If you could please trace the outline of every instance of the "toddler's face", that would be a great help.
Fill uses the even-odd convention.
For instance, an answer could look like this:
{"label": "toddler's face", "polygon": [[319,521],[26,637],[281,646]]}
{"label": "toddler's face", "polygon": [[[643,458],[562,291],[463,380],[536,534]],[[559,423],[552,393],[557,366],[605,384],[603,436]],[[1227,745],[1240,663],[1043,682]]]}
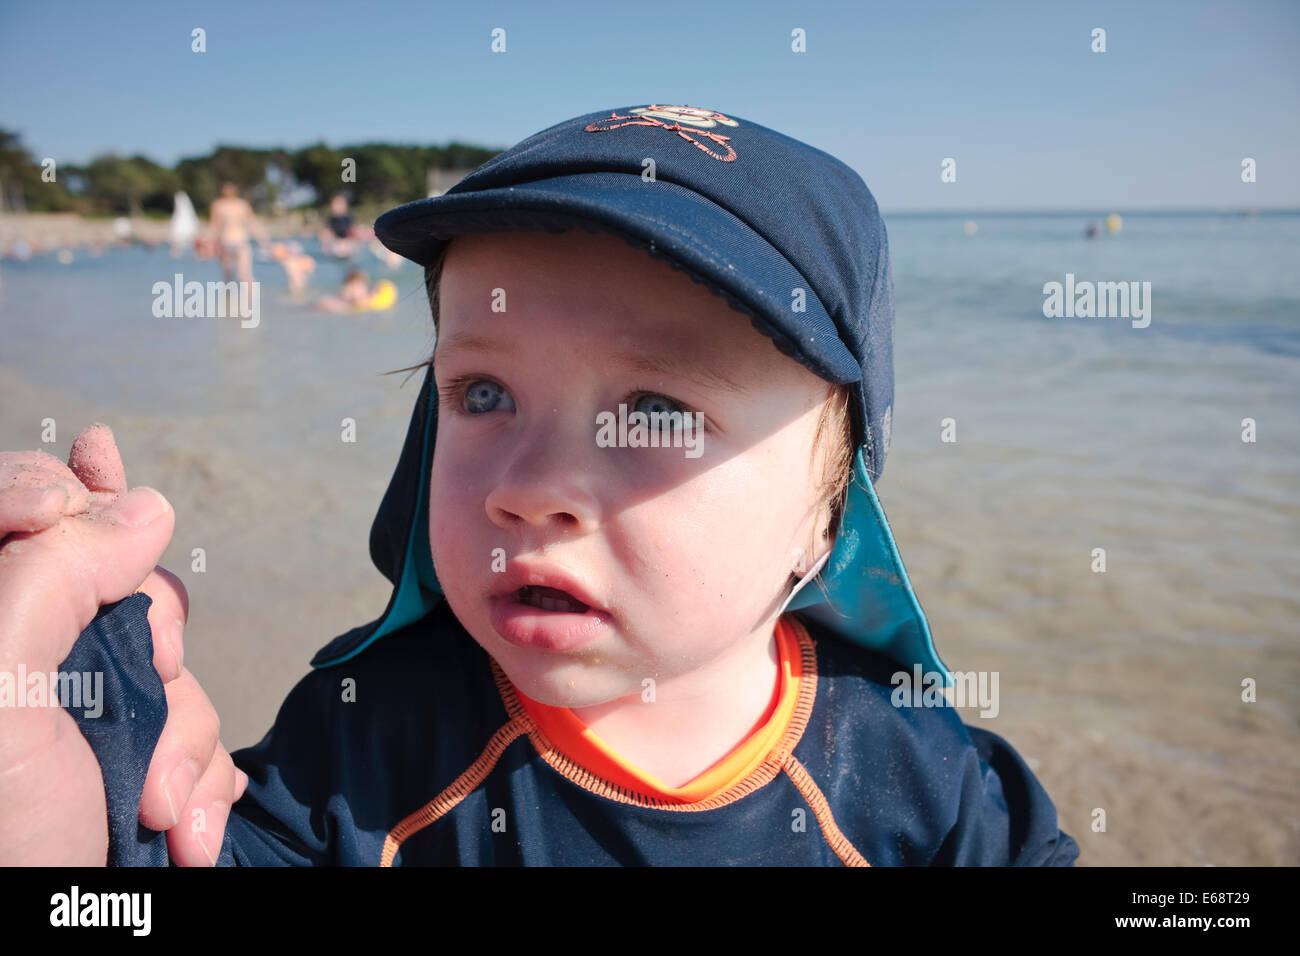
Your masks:
{"label": "toddler's face", "polygon": [[[434,377],[441,397],[430,489],[430,544],[438,579],[456,617],[524,693],[546,703],[580,708],[643,692],[643,679],[654,678],[657,692],[690,693],[693,675],[726,673],[727,663],[768,645],[798,549],[812,549],[815,523],[813,436],[829,384],[786,356],[719,297],[681,272],[614,236],[574,230],[560,234],[500,232],[455,238],[442,270]],[[631,412],[700,412],[705,420],[697,457],[685,447],[602,447],[598,414],[618,417],[620,402]],[[585,616],[523,606],[502,592],[523,567],[562,568],[594,605]],[[621,353],[673,371],[634,370],[615,357]],[[718,385],[718,376],[734,381],[739,391]]]}

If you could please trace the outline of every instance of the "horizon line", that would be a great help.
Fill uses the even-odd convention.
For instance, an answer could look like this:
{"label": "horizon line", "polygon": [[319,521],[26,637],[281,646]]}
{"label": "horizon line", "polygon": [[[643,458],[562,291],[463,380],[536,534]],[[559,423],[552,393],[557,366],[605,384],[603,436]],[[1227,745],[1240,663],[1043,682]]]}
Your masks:
{"label": "horizon line", "polygon": [[1249,215],[1300,214],[1300,207],[1287,206],[1269,207],[1246,207],[1234,206],[1212,207],[1158,207],[1136,208],[1098,206],[1087,208],[1066,209],[1052,208],[1034,208],[934,209],[903,208],[891,210],[881,206],[881,216],[926,217],[955,217],[1036,215],[1049,216],[1105,216],[1110,214],[1129,215],[1197,215],[1218,214]]}

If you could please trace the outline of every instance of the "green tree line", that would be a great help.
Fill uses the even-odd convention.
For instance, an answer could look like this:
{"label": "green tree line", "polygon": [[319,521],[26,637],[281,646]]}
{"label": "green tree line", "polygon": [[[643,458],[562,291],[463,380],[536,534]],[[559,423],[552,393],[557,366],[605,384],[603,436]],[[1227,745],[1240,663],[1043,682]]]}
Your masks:
{"label": "green tree line", "polygon": [[86,215],[171,215],[175,192],[185,190],[199,210],[205,210],[227,180],[233,182],[261,215],[324,203],[336,192],[344,192],[354,205],[381,207],[426,196],[429,170],[472,170],[498,151],[453,142],[443,147],[373,143],[331,147],[322,142],[292,150],[280,148],[260,149],[221,145],[205,156],[184,158],[169,169],[140,154],[128,157],[104,153],[84,165],[49,163],[27,151],[17,133],[0,128],[0,211],[77,212]]}

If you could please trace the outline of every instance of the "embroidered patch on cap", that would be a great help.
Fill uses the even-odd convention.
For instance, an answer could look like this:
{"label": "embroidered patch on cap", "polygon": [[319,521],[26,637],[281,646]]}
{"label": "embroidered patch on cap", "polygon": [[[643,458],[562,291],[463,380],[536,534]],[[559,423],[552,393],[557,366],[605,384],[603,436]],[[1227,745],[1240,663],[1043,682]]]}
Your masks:
{"label": "embroidered patch on cap", "polygon": [[[627,126],[644,126],[657,127],[676,134],[714,158],[724,162],[733,162],[737,157],[729,142],[730,137],[709,131],[719,126],[738,127],[738,122],[716,111],[692,107],[654,104],[629,110],[629,115],[622,115],[613,110],[609,118],[592,123],[585,127],[586,132],[612,131]],[[726,153],[716,152],[705,144],[704,140],[710,141]]]}

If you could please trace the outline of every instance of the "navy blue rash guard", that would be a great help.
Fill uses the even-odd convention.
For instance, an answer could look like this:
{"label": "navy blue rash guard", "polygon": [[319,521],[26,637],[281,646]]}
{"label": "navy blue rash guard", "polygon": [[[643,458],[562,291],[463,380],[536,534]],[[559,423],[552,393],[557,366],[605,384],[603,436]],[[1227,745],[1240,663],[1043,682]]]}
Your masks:
{"label": "navy blue rash guard", "polygon": [[[505,675],[459,623],[443,599],[398,614],[415,584],[410,556],[428,536],[421,474],[427,475],[428,373],[402,453],[371,533],[371,557],[396,587],[385,616],[339,637],[317,653],[314,669],[291,690],[264,739],[231,755],[249,777],[248,790],[232,809],[218,865],[960,865],[1071,866],[1080,853],[1075,840],[1059,829],[1055,806],[1019,754],[997,734],[963,723],[953,707],[895,707],[891,702],[898,662],[850,643],[794,611],[803,662],[800,704],[787,734],[760,767],[726,792],[698,805],[665,805],[600,780],[554,749],[522,710]],[[138,826],[138,810],[145,774],[167,714],[162,684],[154,668],[145,594],[105,607],[81,636],[62,669],[105,673],[104,710],[96,719],[69,707],[100,762],[109,803],[109,865],[169,865],[165,835]]]}
{"label": "navy blue rash guard", "polygon": [[[963,724],[954,707],[900,708],[891,704],[893,661],[838,639],[801,620],[811,639],[800,641],[815,661],[811,712],[789,755],[765,783],[711,810],[676,809],[639,801],[583,775],[553,751],[544,760],[518,707],[512,716],[492,661],[444,605],[421,622],[395,632],[342,666],[311,672],[292,690],[263,741],[232,756],[250,778],[248,791],[233,809],[218,862],[229,865],[379,865],[388,842],[398,865],[842,865],[1071,865],[1080,852],[1073,838],[1060,831],[1050,798],[1017,753],[997,734]],[[148,761],[124,759],[123,751],[151,754],[166,706],[149,712],[137,705],[135,720],[106,712],[96,722],[96,741],[109,794],[126,795],[110,803],[114,865],[167,865],[165,835],[139,828],[135,819]],[[140,700],[162,702],[162,685],[149,662],[150,637],[143,610],[138,610],[130,642],[141,653],[134,664],[108,652],[96,663],[84,649],[67,668],[139,671],[142,659],[154,686]],[[114,722],[122,739],[107,741],[105,718]],[[140,747],[142,723],[153,728],[153,740]],[[354,681],[355,700],[345,700],[345,680]],[[435,820],[421,827],[420,811]],[[148,603],[141,595],[122,604]]]}

